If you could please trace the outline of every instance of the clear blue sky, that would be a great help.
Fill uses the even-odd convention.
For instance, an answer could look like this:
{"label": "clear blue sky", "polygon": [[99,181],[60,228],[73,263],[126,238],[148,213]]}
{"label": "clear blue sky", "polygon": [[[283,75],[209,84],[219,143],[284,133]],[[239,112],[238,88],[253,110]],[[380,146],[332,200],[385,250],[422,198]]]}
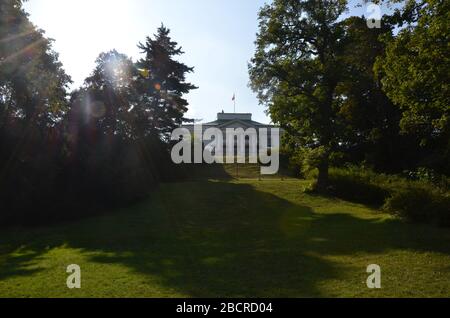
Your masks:
{"label": "clear blue sky", "polygon": [[[75,82],[74,87],[80,86],[93,69],[95,60],[100,52],[115,49],[136,59],[141,55],[136,46],[139,41],[144,41],[147,35],[153,35],[161,22],[171,29],[173,39],[181,45],[186,53],[180,59],[188,65],[195,67],[195,73],[189,76],[188,80],[200,87],[187,96],[190,106],[188,117],[210,121],[215,119],[216,113],[222,111],[233,112],[232,95],[236,92],[237,100],[237,112],[252,112],[255,120],[266,123],[270,121],[265,114],[255,95],[248,86],[248,73],[247,64],[254,52],[254,45],[257,29],[257,12],[267,0],[104,0],[30,0],[24,5],[32,21],[40,28],[46,31],[46,35],[55,40],[54,49],[59,53],[65,69]],[[352,14],[362,15],[364,9],[360,8],[351,10]]]}

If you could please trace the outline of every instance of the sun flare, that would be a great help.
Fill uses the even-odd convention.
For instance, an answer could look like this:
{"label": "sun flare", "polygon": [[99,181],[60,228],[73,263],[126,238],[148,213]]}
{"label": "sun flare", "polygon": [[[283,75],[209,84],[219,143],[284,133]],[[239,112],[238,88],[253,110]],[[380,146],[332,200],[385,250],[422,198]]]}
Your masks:
{"label": "sun flare", "polygon": [[[39,8],[48,17],[42,27],[46,30],[53,30],[47,36],[59,39],[54,44],[56,51],[60,52],[62,58],[65,62],[65,66],[69,74],[78,74],[77,70],[85,68],[86,65],[93,65],[100,51],[106,51],[117,48],[117,39],[127,39],[129,33],[127,30],[132,22],[130,18],[131,15],[129,10],[133,7],[126,1],[114,0],[79,0],[75,1],[69,0],[61,0],[57,1],[47,0],[41,0]],[[77,84],[89,74],[83,74],[82,76],[73,78]]]}

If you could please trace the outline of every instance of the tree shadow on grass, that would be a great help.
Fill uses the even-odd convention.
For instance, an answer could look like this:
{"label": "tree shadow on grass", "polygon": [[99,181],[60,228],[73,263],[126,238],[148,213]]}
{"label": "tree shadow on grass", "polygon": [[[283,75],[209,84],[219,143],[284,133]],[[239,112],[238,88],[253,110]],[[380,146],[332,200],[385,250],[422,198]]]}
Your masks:
{"label": "tree shadow on grass", "polygon": [[42,270],[37,268],[32,268],[39,260],[40,252],[27,251],[24,255],[9,255],[0,257],[0,281],[6,278],[21,276],[29,276],[37,273]]}
{"label": "tree shadow on grass", "polygon": [[[269,193],[258,191],[250,185],[207,181],[162,185],[160,190],[147,202],[121,213],[87,220],[57,228],[60,232],[55,236],[55,228],[40,230],[37,240],[29,239],[33,234],[9,240],[10,247],[1,247],[3,260],[0,264],[0,281],[16,275],[33,275],[32,271],[20,270],[48,250],[48,246],[56,247],[64,245],[81,250],[92,262],[104,264],[121,264],[140,274],[157,279],[160,285],[193,297],[323,297],[319,284],[325,281],[342,279],[343,265],[323,256],[344,255],[350,256],[356,253],[380,253],[389,249],[406,249],[450,254],[450,244],[442,244],[442,232],[429,227],[404,224],[394,220],[362,219],[348,213],[316,214],[311,207],[298,205]],[[30,254],[24,258],[10,258],[10,254],[21,246]]]}

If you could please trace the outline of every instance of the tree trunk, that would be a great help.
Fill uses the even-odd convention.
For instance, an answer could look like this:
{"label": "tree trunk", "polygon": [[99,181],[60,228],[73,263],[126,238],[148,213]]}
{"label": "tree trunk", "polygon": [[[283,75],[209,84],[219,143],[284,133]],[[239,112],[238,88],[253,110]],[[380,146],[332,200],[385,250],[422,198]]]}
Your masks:
{"label": "tree trunk", "polygon": [[327,191],[329,184],[329,160],[328,156],[325,156],[322,160],[318,167],[319,171],[317,182],[316,190],[319,192],[323,193]]}

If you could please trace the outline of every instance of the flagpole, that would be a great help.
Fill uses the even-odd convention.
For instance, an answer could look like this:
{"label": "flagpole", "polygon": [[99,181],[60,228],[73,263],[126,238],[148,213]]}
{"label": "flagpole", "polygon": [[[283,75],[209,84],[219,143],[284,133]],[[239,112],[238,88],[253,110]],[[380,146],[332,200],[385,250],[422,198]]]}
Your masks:
{"label": "flagpole", "polygon": [[234,108],[234,112],[236,115],[236,94],[234,93],[233,98]]}

